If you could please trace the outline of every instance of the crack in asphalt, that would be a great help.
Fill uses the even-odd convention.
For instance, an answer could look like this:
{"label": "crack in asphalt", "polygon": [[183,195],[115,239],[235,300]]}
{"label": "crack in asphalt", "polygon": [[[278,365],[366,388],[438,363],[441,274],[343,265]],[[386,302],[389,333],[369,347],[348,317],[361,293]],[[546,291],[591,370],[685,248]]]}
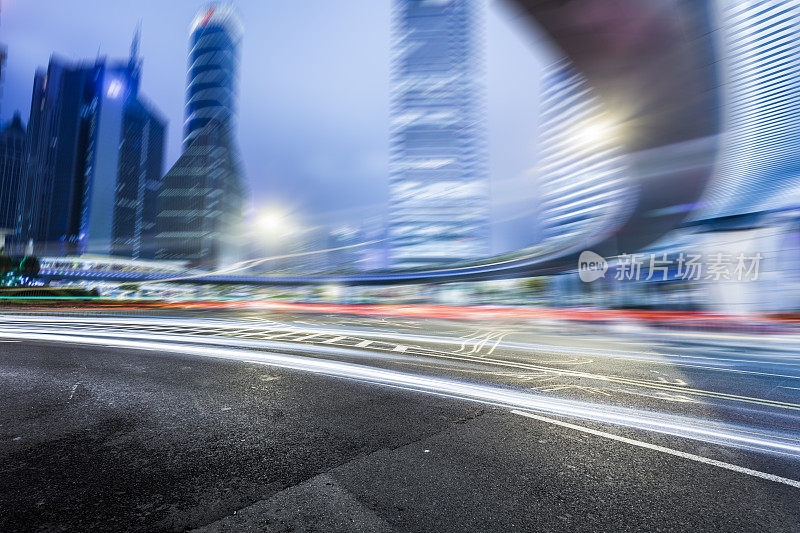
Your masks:
{"label": "crack in asphalt", "polygon": [[[225,515],[220,516],[204,524],[193,527],[190,531],[200,532],[217,531],[226,531],[226,529],[214,529],[215,524],[222,527],[221,523],[228,519],[232,519],[236,516],[264,505],[282,495],[307,485],[316,479],[325,476],[329,477],[336,472],[354,463],[366,460],[380,453],[393,452],[415,445],[474,420],[486,414],[487,408],[474,409],[469,415],[459,417],[437,430],[429,432],[414,439],[399,443],[395,446],[384,446],[368,453],[361,453],[351,458],[314,475],[282,488],[258,500],[252,502]],[[353,493],[337,483],[337,487],[348,494],[352,500],[356,501],[363,510],[367,510],[377,518],[384,522],[384,519],[380,517]]]}

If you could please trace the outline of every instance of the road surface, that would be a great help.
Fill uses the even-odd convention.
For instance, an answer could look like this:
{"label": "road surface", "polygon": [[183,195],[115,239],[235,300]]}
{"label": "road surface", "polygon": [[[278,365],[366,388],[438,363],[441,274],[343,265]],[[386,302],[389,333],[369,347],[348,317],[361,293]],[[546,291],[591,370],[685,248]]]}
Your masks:
{"label": "road surface", "polygon": [[319,315],[219,310],[119,315],[114,313],[4,314],[0,319],[0,471],[0,531],[503,531],[799,531],[800,518],[800,339],[788,334],[760,335],[733,332],[659,331],[633,325],[601,326]]}

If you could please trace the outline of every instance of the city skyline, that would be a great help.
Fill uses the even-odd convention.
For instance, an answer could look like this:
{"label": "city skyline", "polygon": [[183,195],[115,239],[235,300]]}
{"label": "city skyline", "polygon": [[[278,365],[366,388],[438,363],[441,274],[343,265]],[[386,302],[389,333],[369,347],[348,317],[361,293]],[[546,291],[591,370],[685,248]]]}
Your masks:
{"label": "city skyline", "polygon": [[155,222],[156,193],[163,173],[164,123],[157,110],[139,96],[139,84],[141,69],[137,34],[133,37],[129,58],[73,62],[52,57],[46,68],[38,69],[35,77],[26,144],[27,167],[18,177],[19,204],[7,207],[18,212],[14,235],[17,250],[32,244],[37,254],[73,255],[86,253],[126,255],[132,257],[152,257],[151,243]]}
{"label": "city skyline", "polygon": [[[464,531],[796,531],[800,520],[800,181],[800,0],[279,0],[90,2],[86,0],[1,0],[0,66],[7,93],[0,119],[0,240],[9,237],[0,253],[0,471],[0,531],[295,531],[460,533]],[[492,223],[495,250],[484,249],[487,224]]]}
{"label": "city skyline", "polygon": [[[262,8],[249,2],[237,2],[237,7],[258,24],[244,36],[241,109],[247,109],[239,126],[245,174],[252,186],[255,206],[279,201],[298,211],[311,223],[336,224],[354,222],[383,210],[388,195],[389,3],[361,3],[339,11],[321,5],[322,15],[306,16],[310,11],[278,4],[272,17],[251,16]],[[34,56],[48,54],[85,59],[94,57],[101,41],[100,55],[121,56],[138,19],[142,21],[143,90],[169,119],[166,169],[176,161],[182,140],[183,88],[174,85],[185,82],[185,41],[176,37],[184,33],[198,4],[184,1],[163,9],[154,17],[154,3],[145,2],[126,10],[112,21],[92,26],[91,22],[103,14],[86,9],[69,29],[58,26],[59,6],[42,10],[45,16],[32,27],[26,17],[34,16],[20,3],[3,6],[3,41],[9,44],[9,60],[2,120],[7,121],[16,108],[26,117],[30,98],[30,81],[25,74]],[[489,9],[488,26],[490,145],[503,148],[503,157],[491,158],[494,189],[500,189],[495,206],[496,219],[509,219],[497,240],[500,249],[517,247],[530,237],[529,219],[517,219],[518,212],[526,210],[524,195],[520,196],[519,185],[527,185],[525,172],[534,162],[536,75],[520,75],[503,56],[525,54],[524,61],[536,66],[539,61],[529,47],[530,36],[516,30],[511,16],[496,7]],[[292,22],[306,34],[329,41],[330,54],[320,53],[320,46],[288,33]],[[367,17],[373,24],[357,25],[353,13]],[[294,61],[282,60],[289,48],[301,58]],[[288,43],[282,47],[268,46],[269,38]],[[125,37],[110,34],[111,26],[125,32]],[[506,183],[513,183],[517,194],[508,194]],[[82,12],[80,2],[73,5],[73,11]],[[256,73],[247,65],[262,64]],[[271,19],[270,33],[262,26]],[[513,83],[495,83],[512,77]],[[323,15],[334,18],[326,25]],[[319,79],[328,80],[320,90]],[[523,135],[511,134],[522,129]]]}

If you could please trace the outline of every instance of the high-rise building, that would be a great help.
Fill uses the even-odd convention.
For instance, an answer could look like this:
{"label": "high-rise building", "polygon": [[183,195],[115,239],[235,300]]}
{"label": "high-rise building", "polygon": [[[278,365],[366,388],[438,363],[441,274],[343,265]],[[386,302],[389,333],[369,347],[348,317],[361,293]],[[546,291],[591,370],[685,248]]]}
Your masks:
{"label": "high-rise building", "polygon": [[800,202],[800,26],[800,3],[777,0],[716,0],[719,26],[722,92],[726,134],[722,142],[721,159],[716,177],[707,194],[705,207],[697,218],[715,218],[798,206]]}
{"label": "high-rise building", "polygon": [[199,266],[215,266],[237,256],[237,234],[240,230],[244,201],[243,187],[235,134],[238,60],[243,28],[236,12],[230,5],[212,5],[198,13],[191,24],[186,112],[183,154],[164,178],[160,192],[157,228],[157,258],[183,260]]}
{"label": "high-rise building", "polygon": [[490,192],[488,178],[482,78],[482,46],[483,2],[479,0],[395,0],[394,11],[389,225],[388,234],[392,266],[396,268],[414,268],[480,258],[488,255]]}
{"label": "high-rise building", "polygon": [[213,267],[235,254],[238,243],[237,235],[240,228],[243,196],[238,177],[240,165],[231,146],[230,130],[226,124],[212,120],[199,131],[161,183],[157,221],[157,259],[186,261],[196,266]]}
{"label": "high-rise building", "polygon": [[7,50],[5,46],[0,42],[0,103],[2,103],[4,74],[6,69],[5,65],[7,60]]}
{"label": "high-rise building", "polygon": [[86,65],[72,65],[52,57],[48,68],[35,73],[30,119],[28,125],[29,174],[23,186],[23,213],[19,235],[23,243],[33,240],[38,253],[53,255],[74,254],[85,247],[87,234],[85,214],[89,211],[86,195],[94,157],[91,156],[99,109],[100,91],[97,86],[102,83],[104,67],[102,63]]}
{"label": "high-rise building", "polygon": [[[131,46],[130,58],[127,63],[109,64],[106,68],[106,77],[110,80],[102,98],[102,110],[98,130],[97,151],[92,195],[87,252],[135,258],[153,258],[155,253],[155,229],[159,186],[163,174],[166,128],[166,121],[154,107],[137,92],[141,75],[141,62],[138,51],[139,35],[138,30]],[[102,179],[114,175],[115,179]]]}
{"label": "high-rise building", "polygon": [[[11,122],[4,128],[0,123],[0,246],[5,247],[7,234],[13,234],[18,224],[17,218],[19,214],[18,195],[25,165],[25,154],[24,150],[25,136],[25,129],[18,114],[15,114]],[[7,52],[6,46],[0,43],[0,105],[2,102],[4,77],[6,68]]]}
{"label": "high-rise building", "polygon": [[26,130],[18,113],[16,113],[11,121],[0,129],[0,230],[3,234],[3,239],[0,240],[0,246],[4,245],[5,235],[13,234],[18,226],[20,213],[19,204],[19,191],[25,176],[26,163],[25,148]]}
{"label": "high-rise building", "polygon": [[[147,245],[141,243],[155,223],[155,193],[131,195],[130,188],[155,190],[162,172],[165,122],[139,95],[140,64],[137,33],[129,61],[108,61],[100,57],[93,63],[72,64],[52,57],[48,69],[38,71],[35,77],[28,133],[29,167],[22,193],[23,211],[18,239],[23,244],[32,239],[38,253],[52,255],[92,253],[113,253],[133,257],[147,257]],[[134,201],[142,204],[135,207],[134,223],[127,223]],[[134,152],[139,160],[131,159]]]}
{"label": "high-rise building", "polygon": [[583,76],[577,72],[568,60],[562,59],[549,66],[544,73],[541,100],[540,135],[538,180],[540,195],[539,215],[542,240],[555,252],[588,247],[602,235],[609,233],[625,220],[624,213],[630,199],[630,192],[625,180],[627,171],[620,144],[599,100],[593,93]]}
{"label": "high-rise building", "polygon": [[190,44],[188,64],[188,79],[184,141],[184,148],[188,147],[201,129],[213,119],[226,125],[231,129],[235,129],[237,98],[239,51],[243,30],[238,14],[233,7],[226,5],[212,5],[196,14],[190,28]]}
{"label": "high-rise building", "polygon": [[114,211],[111,239],[111,255],[146,259],[155,258],[156,246],[155,240],[157,216],[158,197],[163,171],[163,163],[165,147],[166,123],[149,103],[140,97],[126,106],[123,116],[116,188],[115,192]]}

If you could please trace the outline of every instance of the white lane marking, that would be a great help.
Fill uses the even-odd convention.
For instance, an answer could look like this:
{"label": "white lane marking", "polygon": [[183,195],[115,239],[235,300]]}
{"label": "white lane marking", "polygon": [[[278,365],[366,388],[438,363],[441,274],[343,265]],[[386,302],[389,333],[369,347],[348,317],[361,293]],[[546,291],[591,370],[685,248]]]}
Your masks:
{"label": "white lane marking", "polygon": [[313,338],[318,337],[322,334],[315,333],[317,334],[313,334],[301,337],[294,339],[295,342],[300,342],[312,339]]}
{"label": "white lane marking", "polygon": [[71,390],[70,397],[69,395],[69,400],[72,400],[76,391],[78,387],[81,383],[81,381],[78,381],[78,382],[74,384]]}
{"label": "white lane marking", "polygon": [[[638,386],[643,385],[649,388],[672,388],[674,385],[660,384],[656,381],[650,382],[600,375],[572,370],[560,369],[549,367],[489,358],[485,356],[463,354],[455,356],[446,352],[426,351],[423,355],[441,358],[485,363],[510,368],[519,368],[527,370],[537,370],[555,375],[600,380],[605,382],[617,380],[621,384],[634,385]],[[775,406],[782,408],[800,410],[800,405],[784,402],[754,398],[749,398],[723,393],[693,389],[686,389],[682,387],[678,391],[721,399],[733,399],[739,401]],[[215,337],[192,337],[193,340],[199,340],[204,343],[230,345],[240,345],[240,339],[233,339],[229,337]],[[116,339],[119,333],[87,328],[82,331],[99,337]],[[186,335],[168,335],[158,334],[162,340],[177,340],[185,343]],[[0,331],[16,331],[34,333],[40,332],[35,328],[28,327],[22,330],[18,328],[7,328],[0,326]],[[143,335],[132,331],[127,333],[129,338],[152,338],[152,334]],[[375,342],[371,340],[364,340],[352,348],[369,346]],[[70,327],[67,334],[77,334],[79,330],[73,331]],[[306,344],[304,348],[309,349],[313,344]],[[4,337],[13,337],[10,335],[0,335]],[[105,346],[113,347],[112,343]]]}
{"label": "white lane marking", "polygon": [[267,339],[276,339],[293,335],[299,333],[296,331],[291,331],[283,333],[276,335],[268,335],[264,337]]}
{"label": "white lane marking", "polygon": [[515,414],[567,428],[648,449],[717,467],[787,485],[800,489],[800,481],[787,478],[704,457],[689,453],[609,433],[545,417],[524,411],[512,410]]}
{"label": "white lane marking", "polygon": [[[751,354],[754,359],[737,359],[664,353],[660,354],[638,351],[617,351],[610,353],[601,350],[540,344],[501,342],[500,346],[528,351],[535,350],[542,350],[619,359],[643,360],[659,364],[700,368],[715,371],[773,376],[800,380],[800,376],[740,370],[722,367],[708,366],[672,361],[670,359],[721,361],[729,363],[761,364],[765,358],[773,365],[798,366],[799,357]],[[165,324],[172,324],[184,327],[188,325],[199,325],[204,328],[211,326],[239,330],[243,325],[237,321],[205,318],[200,319],[152,317],[93,317],[91,325],[106,323],[141,327],[151,324],[161,327]],[[471,338],[480,336],[481,332],[473,333],[465,337],[455,338],[413,334],[403,334],[379,330],[323,327],[316,326],[297,333],[312,332],[337,335],[342,333],[341,329],[346,329],[350,335],[357,334],[361,336],[379,335],[386,340],[421,342],[436,342],[444,344],[460,344],[459,352],[464,349]],[[86,324],[86,319],[82,317],[66,316],[56,316],[42,317],[11,314],[13,315],[0,315],[0,321],[9,326],[15,321],[22,322],[33,322],[44,325],[68,327],[67,322]],[[291,328],[293,324],[282,322],[272,322],[276,324]],[[268,338],[285,337],[289,333]],[[789,360],[794,362],[788,363],[777,360]]]}
{"label": "white lane marking", "polygon": [[489,351],[487,355],[492,355],[495,350],[503,339],[507,334],[508,333],[506,333],[499,336],[496,341],[492,347]]}
{"label": "white lane marking", "polygon": [[403,345],[397,345],[393,350],[393,351],[398,352],[404,352],[406,351],[408,347]]}
{"label": "white lane marking", "polygon": [[470,335],[464,336],[463,336],[453,342],[457,343],[459,339],[460,340],[463,339],[463,341],[460,346],[456,351],[456,352],[460,352],[464,350],[466,348],[467,344],[473,337],[477,338],[480,334],[481,335],[480,331],[469,334]]}
{"label": "white lane marking", "polygon": [[337,336],[330,339],[325,340],[322,344],[333,344],[342,340],[346,338],[345,336]]}
{"label": "white lane marking", "polygon": [[470,354],[474,353],[479,352],[490,338],[494,336],[493,332],[488,332],[484,335],[480,336],[473,339],[472,348],[471,350],[464,353]]}

